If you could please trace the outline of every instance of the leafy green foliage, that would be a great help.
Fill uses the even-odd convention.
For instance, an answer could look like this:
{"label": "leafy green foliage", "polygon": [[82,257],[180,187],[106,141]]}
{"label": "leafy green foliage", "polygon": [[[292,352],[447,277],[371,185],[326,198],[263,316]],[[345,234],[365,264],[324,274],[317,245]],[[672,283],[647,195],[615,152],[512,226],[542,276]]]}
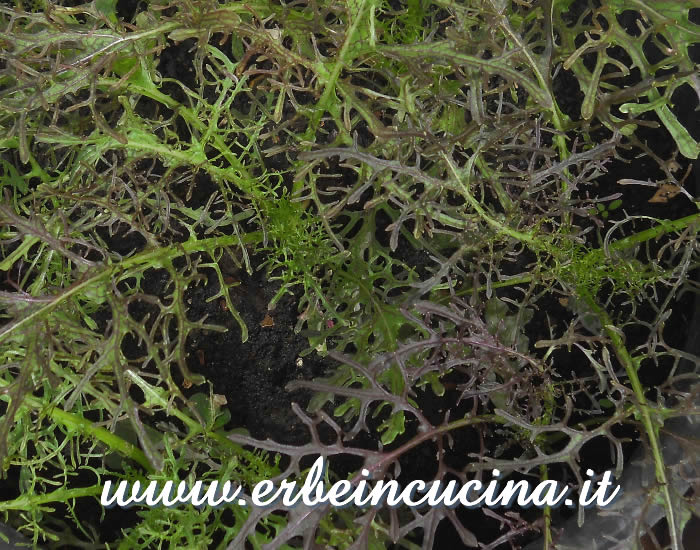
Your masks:
{"label": "leafy green foliage", "polygon": [[[629,135],[637,127],[634,116],[653,110],[669,132],[684,156],[695,159],[700,151],[700,146],[669,108],[673,94],[682,85],[693,85],[696,69],[689,55],[689,46],[700,39],[700,34],[696,25],[690,22],[690,9],[697,6],[694,1],[666,2],[629,2],[617,0],[591,11],[594,29],[584,31],[584,24],[578,22],[571,32],[562,33],[563,53],[569,51],[563,67],[574,72],[585,94],[582,110],[582,118],[589,119],[595,115],[610,128],[617,128]],[[639,80],[636,84],[616,85],[614,79],[630,76],[633,69],[639,73]],[[583,58],[587,53],[595,56],[595,67],[591,72],[585,65]],[[662,53],[662,60],[650,60],[650,42]],[[631,115],[627,120],[611,114],[613,105],[619,105],[620,112]],[[583,30],[586,34],[586,41],[576,48],[575,39]],[[621,72],[604,74],[605,67],[615,66]],[[631,64],[612,51],[619,47]],[[624,27],[619,21],[623,18],[633,22]]]}
{"label": "leafy green foliage", "polygon": [[[672,221],[629,215],[622,195],[600,196],[599,180],[611,160],[629,152],[655,160],[669,185],[690,187],[676,172],[699,154],[698,144],[673,105],[676,91],[697,88],[697,68],[689,54],[700,33],[689,17],[695,2],[611,1],[410,0],[399,6],[377,0],[308,3],[151,1],[125,22],[114,0],[81,3],[20,2],[0,9],[0,192],[5,200],[0,206],[0,398],[5,414],[0,429],[2,469],[18,468],[21,496],[0,506],[37,543],[66,540],[77,545],[113,545],[80,521],[77,500],[96,497],[105,478],[239,480],[249,486],[264,478],[300,477],[310,456],[356,455],[376,477],[399,477],[415,451],[434,458],[436,481],[496,467],[547,477],[550,466],[569,468],[570,478],[582,481],[577,457],[586,443],[603,436],[622,454],[612,426],[635,422],[647,441],[657,480],[651,492],[664,503],[676,550],[687,504],[668,490],[671,475],[658,445],[662,419],[691,413],[695,406],[679,399],[676,372],[690,355],[665,342],[664,327],[683,293],[698,291],[688,275],[697,267],[697,211]],[[229,296],[231,266],[236,270],[262,269],[277,288],[270,310],[288,293],[298,298],[297,330],[308,334],[308,348],[342,363],[316,380],[291,383],[313,391],[306,413],[294,406],[313,438],[308,445],[283,445],[234,432],[230,414],[213,390],[188,397],[184,389],[207,380],[189,369],[193,334],[226,329],[193,313],[192,296],[223,304],[246,341],[248,330]],[[138,521],[123,530],[122,548],[302,548],[432,548],[438,523],[450,521],[466,547],[501,544],[478,539],[449,509],[381,511],[373,510],[193,509],[138,509]],[[652,399],[638,376],[640,365],[670,363],[672,374]],[[663,159],[645,143],[643,129],[657,126],[678,151]],[[499,541],[516,545],[527,522],[513,513],[504,522]],[[554,357],[572,348],[586,359],[575,374],[554,363]],[[564,73],[576,81],[583,98],[575,109],[556,79]],[[555,298],[566,301],[569,320],[547,316]],[[338,436],[335,444],[320,436],[322,423]],[[53,509],[65,504],[68,521]],[[592,334],[579,335],[577,320]]]}

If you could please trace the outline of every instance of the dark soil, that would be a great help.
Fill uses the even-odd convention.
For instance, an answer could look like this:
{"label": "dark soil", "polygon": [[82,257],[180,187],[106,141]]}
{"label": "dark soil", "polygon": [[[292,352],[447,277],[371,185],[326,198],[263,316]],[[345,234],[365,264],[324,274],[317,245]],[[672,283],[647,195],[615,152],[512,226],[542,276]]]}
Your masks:
{"label": "dark soil", "polygon": [[305,403],[309,396],[303,391],[287,392],[284,385],[299,378],[308,380],[325,374],[334,362],[313,352],[303,358],[299,355],[308,348],[307,338],[294,332],[298,314],[296,297],[292,295],[283,296],[273,312],[267,310],[268,303],[277,291],[278,285],[266,281],[262,270],[250,276],[244,271],[236,271],[235,276],[241,283],[230,291],[231,301],[248,326],[248,340],[243,344],[239,325],[229,313],[224,300],[206,301],[218,284],[214,283],[205,287],[199,287],[191,294],[191,318],[201,318],[206,314],[209,321],[227,327],[226,333],[199,333],[188,342],[191,351],[189,365],[192,370],[205,376],[212,384],[215,393],[225,395],[232,418],[232,425],[246,427],[254,438],[268,438],[288,444],[299,444],[308,440],[308,431],[290,408],[293,401]]}

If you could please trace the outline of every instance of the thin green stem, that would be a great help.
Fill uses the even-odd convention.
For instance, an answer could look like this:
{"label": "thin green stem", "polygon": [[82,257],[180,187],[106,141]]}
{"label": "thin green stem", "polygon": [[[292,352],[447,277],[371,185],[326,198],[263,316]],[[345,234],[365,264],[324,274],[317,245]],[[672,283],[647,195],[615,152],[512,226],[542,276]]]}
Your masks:
{"label": "thin green stem", "polygon": [[654,462],[656,479],[660,487],[667,513],[666,517],[669,524],[669,530],[672,540],[673,548],[678,548],[676,518],[659,438],[659,424],[653,417],[653,409],[649,404],[645,395],[645,390],[639,378],[635,362],[626,347],[620,330],[615,326],[605,310],[598,305],[596,301],[589,296],[583,296],[587,304],[598,317],[604,329],[619,360],[625,369],[635,396],[637,413],[640,417],[648,438]]}
{"label": "thin green stem", "polygon": [[[609,245],[607,249],[611,251],[618,251],[632,248],[640,244],[662,236],[672,232],[680,231],[696,223],[700,223],[700,213],[696,213],[673,221],[665,220],[661,220],[659,225],[621,239]],[[535,275],[524,275],[504,280],[491,283],[489,288],[504,288],[520,284],[530,283],[535,280]],[[487,290],[487,285],[483,285],[478,287],[471,287],[460,289],[455,295],[461,296],[476,292],[483,292]],[[555,278],[556,274],[550,271],[549,275],[538,274],[544,280]],[[594,254],[598,254],[599,249],[593,249],[584,257],[583,262]]]}
{"label": "thin green stem", "polygon": [[[67,412],[55,405],[48,407],[37,397],[27,394],[23,399],[23,405],[42,411],[52,420],[64,426],[70,431],[76,431],[86,437],[100,441],[106,445],[113,451],[133,460],[149,472],[153,471],[152,467],[144,453],[137,447],[106,429],[98,426],[78,414]],[[11,383],[0,378],[0,387],[7,387]]]}
{"label": "thin green stem", "polygon": [[186,242],[161,248],[148,248],[142,252],[112,265],[107,265],[97,269],[95,273],[56,295],[54,299],[16,322],[8,325],[0,334],[0,343],[6,339],[9,335],[22,330],[50,313],[71,297],[79,296],[92,288],[96,288],[110,278],[134,268],[145,266],[161,266],[181,255],[202,251],[210,251],[217,248],[235,245],[246,245],[261,242],[263,237],[261,232],[255,231],[241,236],[233,235],[222,236],[199,240],[195,238],[191,238]]}
{"label": "thin green stem", "polygon": [[32,494],[26,493],[10,501],[0,502],[0,511],[19,510],[30,510],[49,503],[56,502],[64,503],[70,500],[83,497],[100,495],[103,487],[95,485],[94,486],[71,489],[63,488],[58,489],[50,493],[38,494]]}
{"label": "thin green stem", "polygon": [[480,217],[499,232],[507,235],[527,244],[532,245],[536,245],[536,240],[531,234],[518,231],[511,228],[489,215],[481,204],[471,193],[469,180],[472,168],[477,159],[477,154],[472,155],[464,170],[467,176],[467,181],[463,183],[451,159],[442,151],[441,155],[447,164],[456,180],[462,184],[462,193],[470,205],[477,213]]}

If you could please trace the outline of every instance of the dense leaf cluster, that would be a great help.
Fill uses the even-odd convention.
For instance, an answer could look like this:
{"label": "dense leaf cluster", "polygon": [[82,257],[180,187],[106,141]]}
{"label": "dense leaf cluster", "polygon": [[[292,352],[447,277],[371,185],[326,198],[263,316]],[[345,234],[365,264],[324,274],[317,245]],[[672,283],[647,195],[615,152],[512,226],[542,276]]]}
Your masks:
{"label": "dense leaf cluster", "polygon": [[[656,475],[647,499],[662,501],[675,550],[693,504],[676,490],[659,442],[665,420],[694,413],[698,358],[668,341],[665,325],[698,290],[697,193],[687,176],[700,146],[675,104],[680,93],[698,103],[700,85],[691,46],[700,42],[700,27],[691,21],[695,0],[503,0],[437,1],[323,0],[308,2],[150,0],[127,15],[116,1],[26,3],[0,7],[0,380],[2,472],[19,479],[18,496],[0,504],[6,520],[43,545],[82,544],[103,547],[107,541],[81,513],[80,502],[99,496],[105,478],[237,480],[249,486],[262,479],[300,478],[315,456],[330,457],[329,483],[368,467],[375,478],[406,480],[416,456],[431,457],[419,475],[462,482],[493,468],[534,481],[557,475],[578,487],[583,481],[579,456],[598,437],[609,441],[618,473],[624,472],[621,425],[639,429]],[[192,314],[192,290],[207,285],[210,302],[222,302],[247,339],[247,327],[231,301],[230,265],[241,271],[264,270],[277,289],[270,310],[289,292],[299,294],[297,330],[309,335],[308,353],[327,354],[342,365],[321,378],[289,385],[314,391],[307,408],[293,407],[310,432],[308,444],[294,446],[232,432],[236,425],[218,395],[183,391],[206,381],[189,367],[191,335],[225,328]],[[517,544],[535,530],[552,540],[551,512],[483,511],[500,529],[497,537],[479,538],[453,509],[177,509],[141,509],[119,537],[122,548],[312,548],[433,548],[438,527],[446,519],[467,547],[494,548]],[[683,216],[668,221],[630,211],[620,190],[601,191],[599,183],[611,165],[640,155],[652,160],[657,180],[623,182],[672,190],[687,207]],[[653,149],[643,137],[650,128],[673,146],[669,155]],[[663,381],[649,389],[640,378],[643,368],[664,372]],[[640,529],[626,535],[631,549],[646,530],[640,511]]]}

